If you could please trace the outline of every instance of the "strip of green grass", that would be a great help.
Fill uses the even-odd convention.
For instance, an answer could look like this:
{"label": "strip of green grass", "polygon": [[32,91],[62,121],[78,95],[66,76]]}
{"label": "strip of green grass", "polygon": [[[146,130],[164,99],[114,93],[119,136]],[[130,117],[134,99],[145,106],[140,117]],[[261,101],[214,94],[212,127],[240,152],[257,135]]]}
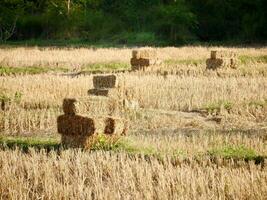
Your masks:
{"label": "strip of green grass", "polygon": [[60,142],[58,140],[54,139],[35,138],[33,137],[27,138],[29,137],[7,137],[1,136],[0,139],[0,148],[4,149],[8,148],[9,149],[13,149],[18,148],[22,150],[23,152],[27,152],[30,148],[34,148],[38,150],[42,149],[46,149],[47,151],[54,150],[58,150],[61,146]]}
{"label": "strip of green grass", "polygon": [[131,64],[127,63],[112,62],[108,63],[96,63],[90,64],[84,67],[82,67],[82,71],[85,72],[103,71],[115,71],[126,70],[130,69],[130,65]]}
{"label": "strip of green grass", "polygon": [[168,65],[187,65],[185,66],[193,65],[197,66],[205,63],[205,59],[192,59],[180,60],[168,59],[170,60],[165,60],[164,63]]}
{"label": "strip of green grass", "polygon": [[[139,154],[140,155],[156,157],[156,158],[161,159],[166,153],[157,150],[151,146],[141,147],[135,144],[128,138],[123,138],[118,140],[114,142],[111,142],[104,137],[105,136],[100,135],[96,143],[92,146],[91,151],[101,151],[124,152],[133,155]],[[10,137],[0,136],[0,148],[5,149],[13,149],[18,148],[27,153],[30,148],[38,149],[36,150],[44,149],[48,151],[55,150],[59,150],[63,148],[58,139],[50,138],[26,137]],[[209,150],[205,153],[200,155],[195,155],[196,159],[200,159],[204,156],[209,156],[210,158],[214,158],[219,157],[225,159],[232,159],[243,160],[247,161],[252,160],[258,162],[265,159],[267,155],[261,155],[257,154],[254,150],[241,145],[241,146],[226,145],[224,146]],[[175,150],[173,153],[169,152],[168,155],[174,158],[187,157],[181,151]]]}
{"label": "strip of green grass", "polygon": [[266,155],[260,155],[256,153],[253,149],[249,148],[246,147],[242,145],[238,146],[234,146],[228,145],[226,146],[217,148],[210,150],[209,150],[207,155],[211,157],[212,158],[219,158],[237,160],[243,160],[247,162],[250,161],[254,161],[256,165],[257,164],[264,164],[264,159],[266,159],[267,157]]}
{"label": "strip of green grass", "polygon": [[267,63],[267,55],[257,56],[253,56],[241,55],[243,56],[239,56],[239,58],[242,64],[257,63]]}
{"label": "strip of green grass", "polygon": [[46,67],[2,67],[4,66],[0,67],[0,76],[18,75],[23,75],[28,74],[32,75],[36,74],[40,74],[50,72],[64,72],[69,71],[65,68],[61,68],[55,67],[56,68]]}

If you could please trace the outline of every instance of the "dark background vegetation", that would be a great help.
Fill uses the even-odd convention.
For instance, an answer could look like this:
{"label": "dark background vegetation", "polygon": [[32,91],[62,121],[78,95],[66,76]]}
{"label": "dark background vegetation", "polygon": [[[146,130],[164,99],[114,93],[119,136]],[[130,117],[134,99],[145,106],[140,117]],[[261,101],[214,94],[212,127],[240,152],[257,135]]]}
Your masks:
{"label": "dark background vegetation", "polygon": [[0,0],[0,42],[4,43],[5,41],[38,40],[47,41],[51,40],[66,41],[81,41],[91,43],[108,43],[128,45],[128,44],[143,45],[176,45],[188,43],[205,42],[232,42],[253,43],[262,42],[267,40],[267,0],[152,0]]}

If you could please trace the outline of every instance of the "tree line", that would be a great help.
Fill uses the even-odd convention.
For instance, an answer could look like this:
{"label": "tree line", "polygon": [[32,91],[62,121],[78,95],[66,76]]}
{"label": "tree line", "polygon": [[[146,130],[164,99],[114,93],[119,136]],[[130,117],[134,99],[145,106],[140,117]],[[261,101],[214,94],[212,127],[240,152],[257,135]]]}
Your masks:
{"label": "tree line", "polygon": [[82,39],[90,42],[109,41],[113,41],[119,44],[127,44],[131,43],[142,44],[151,44],[155,43],[170,44],[176,44],[200,41],[210,42],[211,41],[236,41],[251,42],[266,41],[267,37],[267,0],[158,0],[37,0],[1,0],[0,7],[0,41],[17,40],[42,39],[56,40],[59,39]]}

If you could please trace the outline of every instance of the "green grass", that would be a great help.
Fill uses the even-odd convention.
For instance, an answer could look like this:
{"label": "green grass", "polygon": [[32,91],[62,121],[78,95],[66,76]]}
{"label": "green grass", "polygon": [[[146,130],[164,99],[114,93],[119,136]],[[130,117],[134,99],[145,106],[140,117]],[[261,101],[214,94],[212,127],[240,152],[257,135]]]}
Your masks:
{"label": "green grass", "polygon": [[260,156],[252,149],[246,147],[242,145],[240,146],[236,146],[226,145],[226,146],[213,149],[208,151],[208,153],[210,156],[214,156],[217,157],[217,156],[229,159],[231,158],[234,159],[238,159],[253,160]]}
{"label": "green grass", "polygon": [[[51,72],[67,72],[68,70],[67,68],[51,67],[8,67],[0,66],[0,76],[20,75],[24,75],[27,74],[31,75],[40,74]],[[98,63],[90,64],[85,67],[82,67],[81,71],[84,72],[106,72],[117,71],[126,70],[130,69],[130,64],[125,63],[111,62],[109,63]]]}
{"label": "green grass", "polygon": [[187,65],[185,66],[193,65],[197,66],[205,63],[205,59],[194,59],[178,60],[170,59],[163,62],[168,65]]}
{"label": "green grass", "polygon": [[17,75],[23,75],[28,74],[32,75],[37,74],[46,73],[51,71],[56,72],[65,72],[68,70],[65,68],[61,68],[55,67],[57,68],[45,67],[2,67],[4,66],[0,67],[0,76]]}
{"label": "green grass", "polygon": [[267,63],[267,55],[257,56],[251,56],[241,55],[243,56],[239,56],[239,58],[242,64],[257,63]]}
{"label": "green grass", "polygon": [[266,106],[267,106],[267,99],[260,101],[253,101],[249,102],[249,104],[247,105],[251,106],[262,107],[262,108]]}
{"label": "green grass", "polygon": [[81,71],[86,72],[104,71],[115,71],[126,70],[130,69],[130,64],[126,63],[112,62],[108,63],[98,63],[90,64],[85,67],[82,67]]}
{"label": "green grass", "polygon": [[56,150],[60,149],[61,146],[59,141],[55,139],[50,139],[52,138],[47,139],[35,137],[10,137],[0,136],[0,148],[4,149],[8,148],[9,149],[13,149],[18,148],[22,150],[24,152],[28,152],[29,149],[32,148],[39,150],[42,149],[46,149],[47,151]]}
{"label": "green grass", "polygon": [[[178,150],[174,150],[173,152],[162,152],[158,150],[151,146],[141,146],[127,137],[115,141],[111,141],[103,135],[99,135],[96,143],[92,145],[91,151],[101,151],[124,152],[130,155],[137,155],[152,156],[161,159],[167,154],[175,159],[180,157],[187,158],[183,151]],[[37,150],[45,149],[47,151],[64,149],[60,143],[59,139],[53,138],[26,137],[16,137],[0,136],[0,149],[14,149],[18,148],[24,152],[28,152],[31,147]],[[229,159],[252,160],[256,161],[260,159],[264,159],[265,157],[257,154],[254,150],[241,145],[241,146],[226,145],[218,148],[208,150],[207,153],[201,153],[201,155],[195,155],[196,159],[200,159],[204,156],[207,155],[212,158],[221,157],[219,158]]]}
{"label": "green grass", "polygon": [[220,101],[211,103],[210,103],[204,106],[204,110],[205,110],[209,113],[218,113],[222,110],[220,109],[223,108],[227,110],[228,111],[230,111],[232,109],[233,105],[231,102],[223,100]]}

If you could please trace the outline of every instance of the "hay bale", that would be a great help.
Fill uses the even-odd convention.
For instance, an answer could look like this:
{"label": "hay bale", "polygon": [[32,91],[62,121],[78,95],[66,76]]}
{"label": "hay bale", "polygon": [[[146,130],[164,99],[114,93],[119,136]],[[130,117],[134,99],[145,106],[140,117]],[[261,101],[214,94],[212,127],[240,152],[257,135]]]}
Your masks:
{"label": "hay bale", "polygon": [[156,50],[150,49],[140,49],[138,50],[133,50],[132,53],[132,57],[130,61],[132,68],[132,70],[139,70],[146,69],[143,67],[148,67],[148,66],[160,64],[162,62],[158,59],[157,58],[157,54]]}
{"label": "hay bale", "polygon": [[223,64],[223,60],[221,59],[214,59],[210,58],[206,60],[206,65],[207,69],[212,69],[214,70],[221,67]]}
{"label": "hay bale", "polygon": [[81,135],[77,135],[73,136],[74,135],[61,135],[61,142],[65,147],[80,148],[84,148],[88,142],[88,141],[92,140],[92,136]]}
{"label": "hay bale", "polygon": [[103,96],[107,97],[109,93],[109,90],[107,89],[89,89],[88,92],[89,95],[98,96]]}
{"label": "hay bale", "polygon": [[156,59],[157,55],[157,51],[155,49],[151,49],[146,48],[142,49],[134,50],[132,52],[132,58],[139,59]]}
{"label": "hay bale", "polygon": [[[73,111],[71,112],[64,113],[68,115],[73,115],[77,114],[81,115],[100,116],[106,116],[110,115],[115,116],[120,116],[121,112],[119,108],[119,102],[118,100],[114,98],[110,98],[103,96],[88,96],[90,97],[82,98],[78,98],[71,102],[72,104],[69,103],[67,107],[67,111]],[[65,101],[66,100],[62,101],[65,102]],[[67,114],[70,113],[72,114]]]}
{"label": "hay bale", "polygon": [[100,75],[98,76],[94,76],[93,79],[93,84],[95,89],[111,88],[115,88],[118,87],[118,81],[116,76],[114,75]]}
{"label": "hay bale", "polygon": [[[116,99],[99,96],[89,96],[86,101],[86,106],[81,106],[85,112],[82,113],[90,114],[92,116],[105,116],[110,115],[115,116],[119,116],[121,115],[119,107],[119,103]],[[79,107],[80,109],[80,106]]]}
{"label": "hay bale", "polygon": [[149,59],[143,58],[137,59],[135,58],[131,58],[130,62],[132,67],[132,70],[139,70],[143,67],[147,67],[153,65],[157,65],[161,63],[161,61],[156,59]]}
{"label": "hay bale", "polygon": [[238,61],[237,56],[234,52],[230,51],[211,51],[210,58],[206,60],[206,68],[209,69],[213,69],[213,70],[218,68],[225,67],[236,68]]}
{"label": "hay bale", "polygon": [[99,117],[91,118],[87,116],[67,115],[62,115],[58,117],[58,131],[61,135],[61,141],[64,146],[71,147],[78,147],[85,148],[89,149],[94,143],[96,139],[98,134],[104,134],[108,137],[116,139],[123,135],[125,135],[127,131],[127,125],[125,121],[119,118],[109,117]]}
{"label": "hay bale", "polygon": [[76,111],[75,109],[75,105],[76,99],[65,98],[63,101],[63,106],[62,104],[64,114],[69,115],[75,115]]}
{"label": "hay bale", "polygon": [[231,58],[235,58],[237,57],[236,53],[235,53],[232,51],[226,51],[222,50],[220,51],[212,50],[211,53],[210,58],[212,59],[216,59],[220,58],[218,59],[229,58],[227,59]]}
{"label": "hay bale", "polygon": [[104,131],[104,134],[108,135],[112,135],[112,136],[116,135],[118,136],[127,134],[126,133],[126,124],[124,120],[118,118],[108,117],[105,120],[105,127],[103,133]]}
{"label": "hay bale", "polygon": [[62,115],[57,118],[57,125],[58,133],[60,133],[62,135],[78,136],[83,135],[90,136],[94,134],[95,132],[95,126],[94,121],[92,118],[76,115]]}
{"label": "hay bale", "polygon": [[95,96],[99,96],[112,98],[116,99],[119,98],[119,91],[116,89],[92,89],[88,90],[88,95]]}
{"label": "hay bale", "polygon": [[210,59],[211,58],[212,59],[216,59],[216,57],[217,51],[213,51],[215,50],[211,51]]}
{"label": "hay bale", "polygon": [[65,115],[73,115],[78,114],[87,113],[89,105],[89,103],[88,98],[80,98],[78,99],[64,99],[63,102],[63,110]]}
{"label": "hay bale", "polygon": [[111,136],[118,136],[125,135],[127,130],[127,126],[126,121],[121,118],[118,118],[109,116],[107,117],[94,117],[95,131],[96,134],[103,134]]}

